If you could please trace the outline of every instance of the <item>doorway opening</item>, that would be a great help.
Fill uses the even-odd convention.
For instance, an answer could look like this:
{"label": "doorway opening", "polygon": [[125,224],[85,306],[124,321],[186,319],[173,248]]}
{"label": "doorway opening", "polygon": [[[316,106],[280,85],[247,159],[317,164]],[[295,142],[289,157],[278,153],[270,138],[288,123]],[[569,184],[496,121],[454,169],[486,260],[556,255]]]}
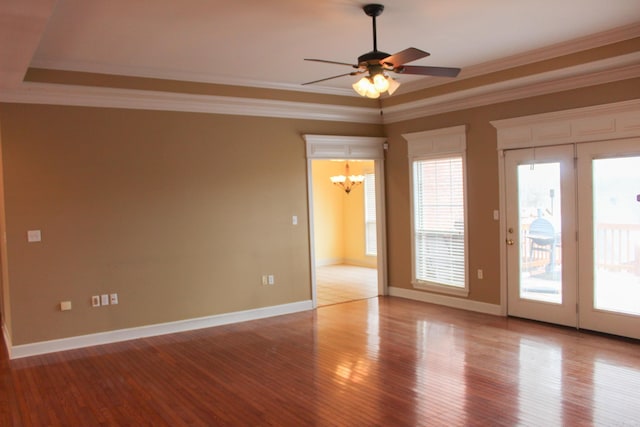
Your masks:
{"label": "doorway opening", "polygon": [[[373,160],[312,160],[312,174],[314,233],[314,257],[317,298],[317,305],[321,306],[361,299],[377,297],[378,293],[375,201],[375,177]],[[344,173],[347,164],[352,175],[363,176],[364,180],[361,184],[357,184],[347,192],[341,186],[333,184],[330,178]]]}
{"label": "doorway opening", "polygon": [[[386,261],[386,225],[384,193],[384,152],[386,140],[382,137],[339,136],[328,135],[304,135],[307,157],[309,210],[312,300],[314,307],[373,297],[387,294]],[[331,178],[340,175],[362,175],[362,182],[351,187],[333,183]]]}

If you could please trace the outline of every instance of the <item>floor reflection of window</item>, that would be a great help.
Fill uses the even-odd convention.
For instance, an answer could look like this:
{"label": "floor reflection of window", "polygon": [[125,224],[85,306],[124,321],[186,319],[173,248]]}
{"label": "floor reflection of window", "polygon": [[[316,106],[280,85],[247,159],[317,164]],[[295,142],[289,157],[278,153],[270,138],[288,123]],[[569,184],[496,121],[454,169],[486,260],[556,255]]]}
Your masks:
{"label": "floor reflection of window", "polygon": [[640,370],[629,367],[615,365],[608,361],[595,360],[594,364],[593,381],[593,425],[630,425],[627,420],[635,418],[640,426]]}
{"label": "floor reflection of window", "polygon": [[540,342],[522,338],[519,344],[518,400],[521,419],[540,421],[538,425],[558,426],[563,425],[562,420],[563,383],[562,370],[562,349],[548,342]]}
{"label": "floor reflection of window", "polygon": [[[416,415],[419,419],[432,425],[450,425],[454,419],[460,420],[466,418],[464,405],[460,405],[456,413],[441,410],[444,402],[464,402],[466,395],[465,356],[464,337],[461,338],[462,343],[458,342],[455,329],[452,325],[423,321],[419,321],[416,325],[416,361],[415,366],[416,390]],[[432,396],[439,396],[439,400],[434,400]],[[452,406],[447,404],[448,409]]]}

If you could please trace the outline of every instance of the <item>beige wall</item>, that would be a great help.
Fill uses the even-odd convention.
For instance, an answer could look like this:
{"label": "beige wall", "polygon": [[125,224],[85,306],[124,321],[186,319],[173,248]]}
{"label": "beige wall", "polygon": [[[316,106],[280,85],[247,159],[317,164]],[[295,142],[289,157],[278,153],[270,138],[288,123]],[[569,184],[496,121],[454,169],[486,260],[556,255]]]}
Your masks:
{"label": "beige wall", "polygon": [[[314,237],[316,265],[346,264],[370,267],[376,267],[376,257],[365,256],[364,190],[362,185],[355,188],[348,195],[332,184],[329,178],[334,175],[345,174],[344,161],[319,160],[313,160],[312,164],[313,174]],[[364,170],[373,171],[374,161],[350,161],[350,174],[361,174]]]}
{"label": "beige wall", "polygon": [[[467,124],[469,270],[484,269],[483,281],[470,274],[470,300],[500,304],[498,223],[491,216],[498,207],[498,167],[495,130],[489,122],[494,120],[640,98],[640,78],[380,126],[331,122],[152,111],[15,104],[0,104],[0,116],[7,242],[2,254],[5,323],[15,345],[301,301],[310,299],[309,245],[307,217],[306,162],[302,134],[364,135],[373,136],[387,135],[389,144],[386,161],[386,200],[389,285],[411,289],[409,178],[406,142],[400,134]],[[90,295],[118,292],[120,305],[91,309]],[[26,231],[32,229],[42,229],[43,242],[27,244]],[[275,274],[276,286],[263,288],[259,277],[264,274]],[[58,303],[70,299],[74,308],[69,312],[59,312]],[[299,226],[291,225],[291,215],[298,215]]]}
{"label": "beige wall", "polygon": [[[309,300],[311,296],[310,285],[306,169],[303,133],[380,135],[381,127],[327,122],[169,112],[32,105],[0,104],[7,228],[8,280],[3,286],[9,290],[12,322],[9,326],[14,345]],[[90,306],[91,295],[118,292],[120,305],[96,308]],[[26,243],[26,231],[42,229],[42,243]],[[276,286],[263,286],[260,279],[262,274],[275,274]],[[61,300],[72,300],[73,310],[60,313],[58,305]],[[298,215],[299,225],[291,225],[291,215]]]}
{"label": "beige wall", "polygon": [[[640,78],[625,81],[482,107],[448,113],[389,125],[385,127],[388,140],[386,188],[389,286],[411,289],[411,259],[409,169],[407,145],[401,134],[467,124],[467,185],[469,274],[470,300],[500,304],[499,265],[499,235],[498,222],[493,219],[493,211],[499,208],[497,133],[489,121],[640,98]],[[477,269],[483,269],[484,279],[477,279],[475,273]]]}
{"label": "beige wall", "polygon": [[4,190],[4,180],[2,150],[2,124],[0,120],[0,309],[2,324],[9,332],[11,329],[11,320],[10,299],[8,281],[8,274],[7,251],[5,235],[6,231],[5,203]]}

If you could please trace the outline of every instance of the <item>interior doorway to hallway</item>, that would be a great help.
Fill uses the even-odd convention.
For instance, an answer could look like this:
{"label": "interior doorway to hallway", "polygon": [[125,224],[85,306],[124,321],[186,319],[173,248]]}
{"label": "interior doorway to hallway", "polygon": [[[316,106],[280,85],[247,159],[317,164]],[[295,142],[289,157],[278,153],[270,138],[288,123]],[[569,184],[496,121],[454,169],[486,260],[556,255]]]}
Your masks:
{"label": "interior doorway to hallway", "polygon": [[[384,154],[387,139],[382,137],[325,135],[305,134],[308,182],[310,238],[311,294],[314,307],[365,297],[373,297],[387,294],[386,225],[384,175]],[[353,293],[359,284],[348,277],[368,277],[360,284],[367,283],[365,290],[359,289],[358,293]],[[362,175],[362,183],[350,186],[347,177]],[[319,298],[332,293],[333,300]],[[358,267],[367,273],[361,275],[357,273]],[[330,177],[343,176],[335,182]],[[328,277],[338,277],[333,280],[324,280]],[[336,288],[342,295],[336,295]]]}
{"label": "interior doorway to hallway", "polygon": [[[314,256],[317,304],[321,306],[361,299],[376,297],[378,293],[376,225],[375,210],[375,183],[374,160],[312,160],[312,168]],[[344,176],[347,183],[333,183],[331,177]],[[361,183],[352,183],[348,177],[349,175],[364,178]]]}

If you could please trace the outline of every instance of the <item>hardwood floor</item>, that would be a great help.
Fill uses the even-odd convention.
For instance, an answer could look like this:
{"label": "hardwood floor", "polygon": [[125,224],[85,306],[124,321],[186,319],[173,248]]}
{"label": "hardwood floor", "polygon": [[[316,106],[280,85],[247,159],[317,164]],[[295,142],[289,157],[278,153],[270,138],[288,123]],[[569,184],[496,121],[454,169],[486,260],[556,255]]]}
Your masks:
{"label": "hardwood floor", "polygon": [[318,306],[322,306],[356,300],[358,299],[373,298],[378,295],[378,283],[377,270],[374,268],[369,268],[347,265],[329,265],[316,267],[316,276],[317,298]]}
{"label": "hardwood floor", "polygon": [[8,361],[4,354],[0,360],[0,426],[127,426],[237,426],[376,426],[574,426],[640,426],[640,343],[511,318],[503,318],[456,310],[392,297],[382,297],[323,307],[318,310],[188,332]]}

